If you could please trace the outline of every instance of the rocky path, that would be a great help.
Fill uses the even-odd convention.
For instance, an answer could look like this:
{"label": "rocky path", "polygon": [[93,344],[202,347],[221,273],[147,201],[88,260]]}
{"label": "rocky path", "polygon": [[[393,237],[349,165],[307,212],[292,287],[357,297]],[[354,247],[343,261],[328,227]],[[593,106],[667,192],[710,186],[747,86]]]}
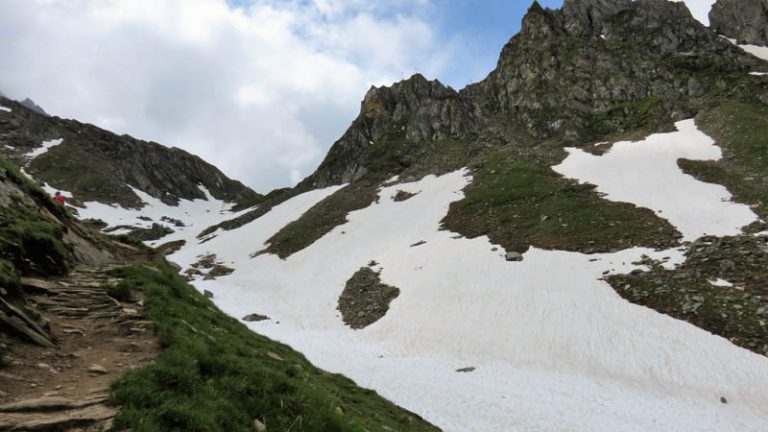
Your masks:
{"label": "rocky path", "polygon": [[143,298],[137,292],[131,301],[121,302],[109,296],[103,285],[114,282],[106,273],[110,268],[78,267],[66,278],[45,280],[26,278],[22,280],[31,307],[39,312],[48,338],[54,342],[53,348],[19,343],[10,348],[10,366],[0,370],[0,431],[54,430],[73,431],[110,431],[116,410],[107,404],[109,383],[125,372],[151,362],[157,353],[157,343],[151,331],[151,322],[144,318]]}

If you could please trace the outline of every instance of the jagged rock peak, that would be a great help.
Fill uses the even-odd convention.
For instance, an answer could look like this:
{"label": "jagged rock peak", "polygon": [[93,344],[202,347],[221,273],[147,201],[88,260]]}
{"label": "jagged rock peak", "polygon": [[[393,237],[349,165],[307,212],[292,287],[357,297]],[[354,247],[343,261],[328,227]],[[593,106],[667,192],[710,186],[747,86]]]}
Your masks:
{"label": "jagged rock peak", "polygon": [[365,96],[361,108],[361,114],[367,117],[374,117],[379,114],[385,112],[397,117],[416,109],[425,102],[435,99],[444,99],[456,96],[457,92],[451,88],[444,85],[437,80],[428,81],[422,74],[415,74],[409,78],[395,83],[391,86],[371,87]]}
{"label": "jagged rock peak", "polygon": [[28,97],[21,101],[20,100],[20,104],[30,109],[31,110],[36,112],[45,116],[49,116],[49,114],[40,106],[31,99],[31,98]]}
{"label": "jagged rock peak", "polygon": [[736,39],[741,43],[760,45],[768,45],[768,0],[717,0],[709,14],[712,29],[728,37]]}
{"label": "jagged rock peak", "polygon": [[520,34],[522,38],[532,41],[542,41],[547,39],[554,35],[561,33],[562,24],[559,16],[557,12],[552,10],[543,8],[537,1],[534,1],[525,16],[522,23]]}
{"label": "jagged rock peak", "polygon": [[566,31],[571,34],[582,34],[593,35],[602,33],[608,20],[622,12],[630,9],[634,6],[632,0],[565,0],[562,11]]}

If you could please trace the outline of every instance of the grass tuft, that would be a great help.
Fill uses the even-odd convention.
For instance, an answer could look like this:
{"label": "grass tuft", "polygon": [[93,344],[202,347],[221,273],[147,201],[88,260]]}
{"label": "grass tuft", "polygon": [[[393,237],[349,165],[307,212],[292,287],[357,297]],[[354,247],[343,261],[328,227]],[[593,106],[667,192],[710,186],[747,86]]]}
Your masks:
{"label": "grass tuft", "polygon": [[147,314],[154,322],[163,351],[154,364],[128,373],[113,383],[111,398],[122,407],[116,419],[116,427],[139,431],[222,431],[233,432],[254,430],[253,420],[258,419],[267,425],[268,430],[315,431],[354,431],[390,429],[400,431],[432,431],[437,430],[414,415],[400,409],[371,391],[359,388],[349,379],[316,369],[300,354],[283,345],[251,332],[245,326],[215,309],[211,303],[192,288],[159,257],[154,266],[129,266],[113,272],[127,283],[140,288],[147,296]]}

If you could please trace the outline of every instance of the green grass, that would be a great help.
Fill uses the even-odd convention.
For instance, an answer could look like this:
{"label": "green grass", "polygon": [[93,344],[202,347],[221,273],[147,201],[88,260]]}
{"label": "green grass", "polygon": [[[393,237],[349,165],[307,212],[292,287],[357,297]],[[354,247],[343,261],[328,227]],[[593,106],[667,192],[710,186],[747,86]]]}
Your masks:
{"label": "green grass", "polygon": [[[651,263],[651,272],[635,272],[625,275],[614,275],[607,278],[618,294],[630,301],[686,321],[728,339],[735,344],[763,355],[768,355],[768,287],[764,284],[768,274],[768,253],[766,240],[751,236],[732,237],[709,237],[693,243],[688,250],[685,263],[673,270],[667,270],[657,263]],[[734,287],[715,287],[707,281],[721,278],[730,282]]]}
{"label": "green grass", "polygon": [[20,273],[27,274],[59,275],[67,273],[69,266],[70,253],[63,241],[64,229],[60,222],[53,217],[47,216],[40,210],[40,206],[58,218],[68,218],[65,210],[51,199],[39,186],[21,174],[15,166],[4,158],[0,158],[0,181],[6,181],[15,184],[26,198],[8,197],[14,202],[0,208],[0,258],[9,261]]}
{"label": "green grass", "polygon": [[130,282],[126,280],[122,280],[118,282],[111,284],[105,284],[101,287],[107,292],[107,294],[111,297],[122,302],[127,302],[133,300],[133,291],[134,289]]}
{"label": "green grass", "polygon": [[764,217],[768,216],[768,179],[765,175],[768,170],[768,105],[730,101],[703,113],[697,117],[697,125],[704,131],[715,138],[718,145],[723,148],[725,157],[718,161],[681,161],[680,165],[686,172],[704,181],[725,185],[734,196],[736,201],[756,205],[755,209]]}
{"label": "green grass", "polygon": [[6,299],[12,299],[21,297],[22,293],[20,283],[20,278],[15,266],[10,262],[4,259],[0,259],[0,288],[2,288],[8,293]]}
{"label": "green grass", "polygon": [[63,242],[63,230],[62,226],[51,221],[43,220],[36,211],[22,205],[0,208],[0,257],[12,263],[22,274],[62,275],[68,271],[70,255],[69,251]]}
{"label": "green grass", "polygon": [[[91,146],[87,145],[60,145],[51,148],[48,152],[34,159],[29,167],[30,173],[42,181],[64,187],[82,200],[115,203],[130,207],[141,207],[141,201],[122,180],[119,176],[114,175],[112,165],[102,160],[102,155]],[[68,141],[75,138],[67,137]]]}
{"label": "green grass", "polygon": [[147,314],[155,323],[155,329],[163,350],[155,364],[127,373],[112,385],[112,401],[122,408],[116,419],[116,426],[137,431],[220,431],[233,432],[254,430],[253,419],[260,419],[272,431],[346,431],[383,430],[387,427],[394,431],[432,431],[436,429],[378,396],[375,392],[359,388],[349,379],[316,369],[300,354],[283,345],[251,332],[242,324],[218,311],[211,303],[183,281],[165,262],[158,258],[154,267],[132,266],[120,269],[114,273],[147,294]]}
{"label": "green grass", "polygon": [[[607,109],[592,116],[589,125],[591,133],[589,138],[600,138],[614,142],[616,137],[631,131],[637,137],[668,130],[674,130],[671,118],[664,107],[664,101],[660,97],[650,96],[641,100],[635,101],[619,102]],[[588,143],[589,139],[583,142]]]}
{"label": "green grass", "polygon": [[507,250],[525,251],[531,245],[541,248],[577,251],[599,252],[626,248],[632,246],[667,247],[673,244],[678,233],[669,223],[655,216],[652,211],[624,203],[611,202],[603,199],[588,185],[581,185],[563,178],[549,168],[523,163],[501,151],[488,155],[475,174],[473,183],[465,190],[466,198],[452,204],[443,224],[446,228],[472,238],[487,234],[492,242],[502,245]]}
{"label": "green grass", "polygon": [[268,246],[265,251],[285,258],[309,246],[336,227],[347,222],[347,214],[352,211],[358,210],[369,206],[377,197],[377,183],[360,181],[344,187],[321,201],[306,212],[298,219],[290,223],[284,227],[267,241]]}

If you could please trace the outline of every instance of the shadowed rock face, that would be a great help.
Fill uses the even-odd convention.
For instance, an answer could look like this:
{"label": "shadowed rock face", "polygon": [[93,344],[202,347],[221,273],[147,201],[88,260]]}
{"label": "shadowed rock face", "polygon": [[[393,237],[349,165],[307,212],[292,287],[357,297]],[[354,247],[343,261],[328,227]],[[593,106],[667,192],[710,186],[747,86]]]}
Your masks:
{"label": "shadowed rock face", "polygon": [[714,5],[709,15],[712,29],[730,38],[736,39],[741,43],[768,46],[768,0],[718,0]]}
{"label": "shadowed rock face", "polygon": [[[509,126],[538,141],[551,138],[574,144],[607,134],[625,132],[620,123],[608,130],[594,130],[595,116],[618,106],[628,106],[651,98],[658,103],[658,122],[670,122],[673,114],[690,116],[693,111],[688,102],[726,84],[717,81],[717,76],[749,71],[758,62],[722,39],[693,18],[684,4],[660,0],[566,0],[561,10],[544,9],[535,1],[523,21],[521,31],[503,47],[496,69],[485,79],[457,92],[439,83],[417,75],[388,87],[372,88],[364,98],[359,116],[332,148],[318,170],[299,185],[303,189],[317,188],[356,180],[370,174],[397,175],[431,142],[456,138],[468,143],[489,130],[489,124]],[[391,150],[397,163],[384,166],[376,163],[387,149]]]}
{"label": "shadowed rock face", "polygon": [[[37,179],[58,188],[72,192],[79,201],[97,201],[129,207],[141,207],[141,200],[128,186],[135,187],[170,205],[176,205],[179,199],[206,199],[205,195],[199,186],[205,186],[215,198],[232,202],[244,200],[258,200],[260,196],[239,182],[229,179],[217,168],[197,157],[177,148],[169,148],[156,143],[138,140],[126,135],[120,136],[92,125],[45,115],[9,99],[1,99],[2,104],[12,108],[11,112],[0,112],[0,153],[22,166],[28,163],[27,171]],[[23,156],[39,147],[43,141],[62,138],[63,142],[30,162]]]}
{"label": "shadowed rock face", "polygon": [[362,101],[360,114],[343,136],[335,143],[317,171],[301,183],[300,187],[315,188],[358,180],[373,169],[374,161],[380,156],[382,144],[391,141],[421,142],[443,140],[471,133],[476,129],[476,123],[472,106],[459,97],[459,93],[436,80],[429,81],[419,73],[408,79],[388,87],[372,87]]}

